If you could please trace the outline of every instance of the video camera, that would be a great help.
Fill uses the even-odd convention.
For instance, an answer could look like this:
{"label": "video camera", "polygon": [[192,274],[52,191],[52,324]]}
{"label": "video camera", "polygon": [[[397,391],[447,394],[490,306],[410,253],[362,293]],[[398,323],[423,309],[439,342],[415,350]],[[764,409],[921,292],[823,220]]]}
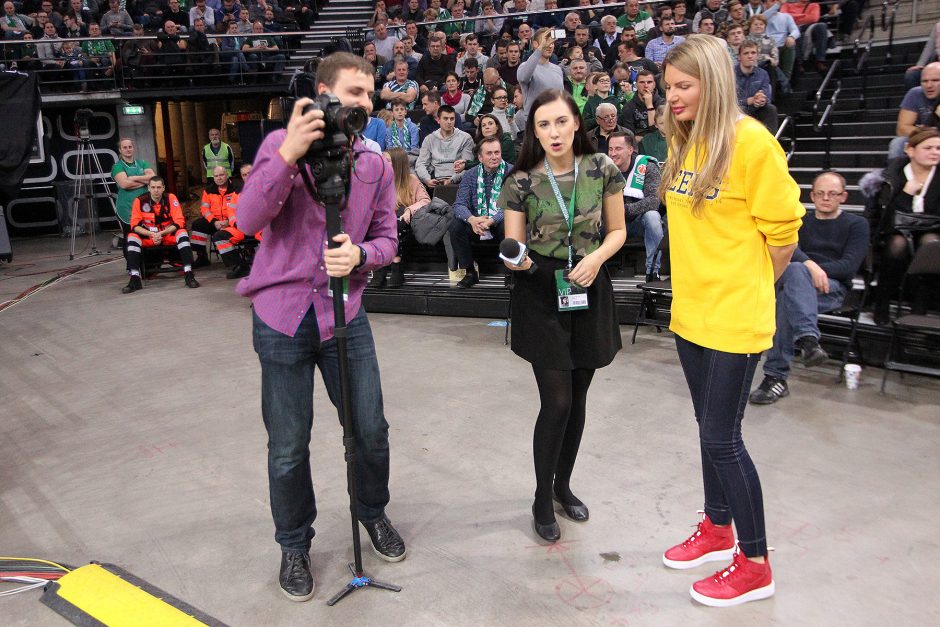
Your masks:
{"label": "video camera", "polygon": [[330,93],[316,94],[316,76],[308,72],[296,74],[293,80],[293,93],[294,101],[304,97],[312,99],[313,103],[304,107],[302,113],[306,114],[311,110],[322,110],[324,115],[324,139],[313,142],[308,150],[307,157],[310,161],[317,156],[334,149],[347,147],[352,139],[364,130],[368,122],[368,114],[364,108],[343,106],[337,97]]}
{"label": "video camera", "polygon": [[89,127],[91,119],[95,116],[92,110],[85,108],[77,109],[74,115],[73,122],[76,132],[81,140],[86,140],[90,139],[90,132]]}

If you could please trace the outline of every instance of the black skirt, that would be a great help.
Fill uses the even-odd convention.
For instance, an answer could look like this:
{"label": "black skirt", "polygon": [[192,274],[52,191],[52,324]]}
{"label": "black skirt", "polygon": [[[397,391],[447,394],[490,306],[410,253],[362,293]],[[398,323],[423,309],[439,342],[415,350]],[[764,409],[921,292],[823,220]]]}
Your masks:
{"label": "black skirt", "polygon": [[530,257],[539,266],[535,273],[515,272],[515,284],[513,293],[511,319],[511,346],[514,353],[538,367],[557,370],[596,369],[610,364],[622,345],[610,278],[606,268],[602,266],[591,286],[587,288],[589,309],[569,312],[558,312],[554,272],[567,266],[567,261],[546,257],[530,252]]}

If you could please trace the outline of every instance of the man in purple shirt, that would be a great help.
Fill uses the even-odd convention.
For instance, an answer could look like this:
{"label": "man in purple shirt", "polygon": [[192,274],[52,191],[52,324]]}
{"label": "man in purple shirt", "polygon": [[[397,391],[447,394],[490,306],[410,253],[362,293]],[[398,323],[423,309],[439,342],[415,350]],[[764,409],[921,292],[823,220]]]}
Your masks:
{"label": "man in purple shirt", "polygon": [[[308,556],[316,512],[309,459],[309,444],[313,413],[314,369],[319,368],[333,404],[340,398],[339,369],[329,277],[349,277],[349,298],[345,305],[352,405],[357,440],[358,514],[379,558],[397,562],[405,557],[405,544],[384,513],[389,500],[389,444],[374,342],[361,298],[370,271],[390,264],[397,249],[396,196],[392,170],[380,155],[369,151],[357,140],[354,144],[355,168],[342,218],[344,232],[333,239],[342,245],[328,250],[325,207],[308,194],[297,164],[312,142],[323,137],[322,111],[301,112],[310,99],[297,101],[286,131],[274,131],[265,139],[256,156],[252,174],[241,195],[236,217],[239,228],[251,233],[264,230],[250,275],[239,283],[237,292],[253,300],[253,345],[260,358],[262,376],[262,415],[268,434],[268,470],[271,507],[275,525],[275,539],[283,549],[279,579],[284,594],[293,601],[306,601],[315,594]],[[346,106],[362,106],[369,112],[374,91],[373,68],[366,60],[347,53],[333,53],[318,66],[317,93],[331,92]]]}

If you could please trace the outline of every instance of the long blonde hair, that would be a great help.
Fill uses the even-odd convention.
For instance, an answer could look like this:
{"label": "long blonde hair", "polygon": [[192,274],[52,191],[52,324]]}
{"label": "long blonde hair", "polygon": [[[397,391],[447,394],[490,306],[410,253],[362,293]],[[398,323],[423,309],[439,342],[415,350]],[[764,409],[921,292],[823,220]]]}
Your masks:
{"label": "long blonde hair", "polygon": [[411,174],[409,163],[408,155],[405,150],[399,147],[392,147],[387,152],[393,169],[397,200],[398,203],[407,207],[411,205],[415,202],[411,188]]}
{"label": "long blonde hair", "polygon": [[664,127],[668,150],[668,155],[659,192],[662,200],[680,173],[690,151],[694,151],[693,166],[696,173],[689,186],[693,216],[702,217],[704,199],[721,186],[730,166],[736,135],[736,123],[743,114],[737,103],[735,75],[726,42],[711,35],[699,34],[687,37],[685,41],[669,51],[662,65],[663,73],[669,65],[680,71],[700,80],[699,104],[695,120],[690,122],[678,121],[670,108],[666,109]]}

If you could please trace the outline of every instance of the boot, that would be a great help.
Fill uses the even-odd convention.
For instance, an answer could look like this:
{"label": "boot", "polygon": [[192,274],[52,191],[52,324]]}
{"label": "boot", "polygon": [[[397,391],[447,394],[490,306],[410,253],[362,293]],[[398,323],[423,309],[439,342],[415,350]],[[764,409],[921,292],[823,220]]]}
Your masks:
{"label": "boot", "polygon": [[186,271],[184,277],[184,282],[187,288],[196,288],[201,287],[199,283],[196,279],[194,273],[191,271]]}
{"label": "boot", "polygon": [[384,287],[389,273],[389,267],[385,266],[374,271],[368,285],[369,288],[380,289]]}
{"label": "boot", "polygon": [[401,262],[395,262],[390,267],[387,283],[387,287],[392,288],[399,288],[404,284],[405,280],[403,270],[401,266]]}
{"label": "boot", "polygon": [[192,266],[195,269],[206,267],[210,266],[211,262],[208,254],[205,250],[201,250],[203,251],[196,252],[196,256]]}
{"label": "boot", "polygon": [[142,289],[142,281],[140,276],[131,275],[129,282],[122,290],[122,294],[128,294]]}

